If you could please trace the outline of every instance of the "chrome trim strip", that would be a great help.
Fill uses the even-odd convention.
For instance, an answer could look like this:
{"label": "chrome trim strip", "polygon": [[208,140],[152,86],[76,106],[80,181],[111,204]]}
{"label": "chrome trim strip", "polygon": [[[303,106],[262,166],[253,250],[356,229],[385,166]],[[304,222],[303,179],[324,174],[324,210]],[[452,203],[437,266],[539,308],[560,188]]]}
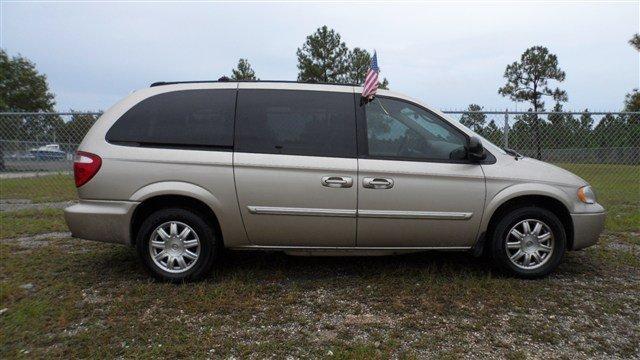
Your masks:
{"label": "chrome trim strip", "polygon": [[387,218],[410,219],[425,219],[448,220],[467,220],[472,217],[473,213],[463,212],[445,212],[423,211],[402,211],[380,210],[357,210],[358,217],[369,218]]}
{"label": "chrome trim strip", "polygon": [[251,206],[246,206],[251,214],[266,215],[283,215],[306,216],[315,216],[338,217],[356,217],[356,210],[342,209],[307,208],[279,207]]}
{"label": "chrome trim strip", "polygon": [[465,212],[444,212],[422,211],[402,211],[380,210],[360,210],[338,209],[314,208],[282,207],[247,206],[250,213],[260,215],[282,215],[305,216],[347,217],[378,218],[407,219],[424,219],[447,220],[469,220],[473,215],[473,213]]}
{"label": "chrome trim strip", "polygon": [[445,247],[447,246],[439,247],[432,246],[418,247],[375,247],[365,246],[359,247],[355,246],[351,247],[347,246],[343,247],[339,246],[299,246],[275,245],[271,246],[267,245],[245,245],[241,246],[232,247],[232,249],[244,249],[248,250],[253,249],[278,250],[340,250],[338,251],[347,250],[423,250],[451,250],[455,251],[460,250],[468,250],[472,248],[471,246]]}

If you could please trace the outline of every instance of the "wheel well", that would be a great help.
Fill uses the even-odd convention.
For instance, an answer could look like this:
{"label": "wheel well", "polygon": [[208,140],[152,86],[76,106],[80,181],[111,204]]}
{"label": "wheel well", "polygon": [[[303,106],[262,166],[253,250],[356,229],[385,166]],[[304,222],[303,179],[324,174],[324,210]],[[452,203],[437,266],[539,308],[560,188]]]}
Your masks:
{"label": "wheel well", "polygon": [[145,200],[137,206],[133,214],[130,227],[131,245],[135,245],[137,232],[145,218],[155,211],[164,208],[186,208],[194,211],[201,215],[213,228],[218,239],[220,239],[220,244],[224,244],[221,229],[217,217],[213,211],[208,205],[201,201],[191,197],[179,195],[159,195]]}
{"label": "wheel well", "polygon": [[556,215],[560,220],[565,230],[567,238],[567,249],[573,248],[574,233],[573,228],[573,223],[569,212],[562,202],[551,197],[540,195],[528,195],[514,198],[507,201],[501,205],[494,211],[487,228],[487,240],[492,238],[495,227],[503,215],[517,208],[528,206],[536,206],[550,211]]}

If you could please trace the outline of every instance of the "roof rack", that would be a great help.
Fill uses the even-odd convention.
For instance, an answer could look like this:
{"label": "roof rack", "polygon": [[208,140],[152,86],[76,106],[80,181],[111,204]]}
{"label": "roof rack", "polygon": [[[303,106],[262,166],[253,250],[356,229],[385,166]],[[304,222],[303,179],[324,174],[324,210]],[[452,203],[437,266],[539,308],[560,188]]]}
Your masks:
{"label": "roof rack", "polygon": [[180,84],[212,83],[233,82],[255,83],[259,82],[272,83],[287,83],[310,84],[330,85],[353,86],[360,86],[359,84],[345,83],[329,83],[309,81],[301,81],[279,80],[232,80],[226,77],[222,77],[217,80],[205,80],[183,81],[171,81],[167,82],[161,81],[152,83],[149,87],[154,87],[158,86]]}

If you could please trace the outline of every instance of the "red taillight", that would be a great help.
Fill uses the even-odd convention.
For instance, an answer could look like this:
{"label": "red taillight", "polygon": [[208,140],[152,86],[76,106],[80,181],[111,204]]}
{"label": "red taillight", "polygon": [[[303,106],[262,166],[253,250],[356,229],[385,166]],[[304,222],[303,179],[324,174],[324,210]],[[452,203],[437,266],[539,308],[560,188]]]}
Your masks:
{"label": "red taillight", "polygon": [[74,161],[74,173],[75,183],[76,187],[80,187],[90,180],[99,170],[102,162],[100,156],[90,153],[86,152],[78,151],[75,156]]}

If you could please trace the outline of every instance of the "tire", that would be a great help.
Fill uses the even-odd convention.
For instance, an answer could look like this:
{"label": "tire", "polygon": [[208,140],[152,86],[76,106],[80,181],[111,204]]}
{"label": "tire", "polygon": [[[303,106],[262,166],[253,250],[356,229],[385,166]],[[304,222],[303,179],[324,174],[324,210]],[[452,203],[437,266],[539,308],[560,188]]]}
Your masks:
{"label": "tire", "polygon": [[142,223],[138,231],[136,239],[136,246],[138,254],[149,271],[156,279],[176,283],[200,280],[208,275],[218,255],[219,243],[212,226],[198,213],[186,208],[164,208],[156,211],[149,215]]}
{"label": "tire", "polygon": [[[532,279],[546,276],[557,268],[566,250],[566,233],[564,227],[558,217],[550,211],[539,207],[530,206],[515,209],[506,214],[496,225],[491,241],[490,253],[495,263],[512,275],[522,278]],[[538,235],[534,234],[538,229]]]}

